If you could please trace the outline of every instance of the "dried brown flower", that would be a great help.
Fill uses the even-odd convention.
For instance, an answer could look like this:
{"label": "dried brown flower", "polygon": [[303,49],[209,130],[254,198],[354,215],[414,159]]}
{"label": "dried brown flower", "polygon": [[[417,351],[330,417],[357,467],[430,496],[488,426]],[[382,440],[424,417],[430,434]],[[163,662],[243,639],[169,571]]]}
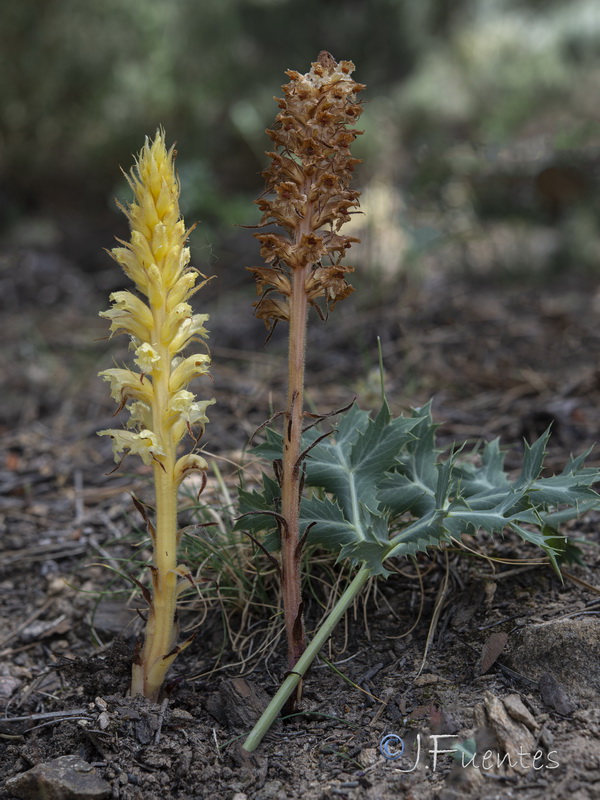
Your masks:
{"label": "dried brown flower", "polygon": [[[263,173],[266,183],[265,192],[256,202],[263,213],[260,227],[276,224],[281,230],[277,233],[257,233],[266,267],[252,267],[260,300],[255,303],[256,313],[271,331],[280,319],[289,323],[288,354],[288,385],[281,465],[275,476],[282,491],[279,510],[280,556],[278,566],[281,583],[289,669],[293,670],[305,647],[301,574],[301,556],[306,534],[300,532],[300,505],[303,483],[302,433],[304,424],[304,382],[307,318],[310,304],[324,317],[319,301],[328,311],[354,290],[345,280],[352,267],[340,265],[343,255],[356,239],[339,232],[358,204],[359,192],[348,188],[357,160],[351,157],[349,147],[360,132],[349,126],[360,116],[361,108],[355,97],[363,87],[350,77],[355,65],[348,61],[338,62],[324,50],[306,75],[288,70],[290,82],[283,87],[284,97],[278,100],[279,110],[273,129],[267,131],[275,146],[269,167]],[[287,711],[293,713],[297,699],[296,693],[289,700]]]}
{"label": "dried brown flower", "polygon": [[[285,231],[286,235],[256,234],[262,245],[261,255],[274,269],[250,268],[257,281],[257,291],[261,298],[256,304],[256,314],[270,328],[279,320],[290,318],[289,303],[292,272],[304,270],[304,290],[311,305],[318,307],[317,300],[322,299],[329,310],[354,290],[344,278],[353,268],[340,266],[342,255],[358,239],[338,233],[344,223],[349,221],[352,210],[359,206],[359,192],[349,188],[355,165],[360,161],[350,156],[350,146],[361,132],[351,126],[363,111],[355,96],[365,87],[350,78],[355,66],[350,60],[338,62],[324,50],[306,75],[289,69],[290,82],[283,87],[284,97],[277,100],[280,109],[273,128],[267,132],[277,148],[269,154],[272,161],[263,174],[266,182],[265,193],[256,202],[263,213],[261,227],[275,223]],[[272,298],[273,291],[279,292],[282,297]],[[285,277],[284,266],[288,271],[289,277]]]}

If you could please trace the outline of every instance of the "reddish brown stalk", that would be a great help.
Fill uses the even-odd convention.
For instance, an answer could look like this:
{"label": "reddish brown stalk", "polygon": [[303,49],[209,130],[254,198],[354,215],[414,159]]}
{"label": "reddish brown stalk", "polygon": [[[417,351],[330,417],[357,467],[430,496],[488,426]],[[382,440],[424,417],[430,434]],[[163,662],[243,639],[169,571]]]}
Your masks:
{"label": "reddish brown stalk", "polygon": [[338,62],[324,50],[306,75],[289,70],[290,83],[282,87],[286,96],[278,101],[280,109],[274,129],[267,132],[277,149],[269,154],[273,163],[265,170],[266,192],[257,202],[263,213],[261,226],[274,223],[288,234],[256,234],[262,245],[260,254],[271,267],[252,267],[260,299],[256,304],[256,313],[271,330],[278,321],[284,320],[290,323],[287,407],[285,413],[284,447],[280,476],[282,498],[281,517],[281,575],[289,667],[291,671],[305,648],[303,624],[300,563],[302,544],[299,527],[303,456],[301,442],[304,412],[304,382],[307,315],[311,304],[324,316],[318,304],[320,299],[328,311],[353,291],[344,276],[353,269],[340,263],[344,252],[357,239],[339,234],[340,227],[350,219],[350,208],[358,206],[358,192],[348,188],[357,159],[351,157],[349,147],[360,132],[347,126],[357,119],[362,110],[355,96],[363,87],[350,77],[355,65],[347,61]]}
{"label": "reddish brown stalk", "polygon": [[301,489],[301,467],[300,460],[303,417],[304,380],[308,302],[304,286],[306,278],[306,270],[296,270],[293,276],[290,304],[290,325],[288,355],[288,391],[282,465],[282,502],[281,513],[286,522],[282,531],[281,554],[281,577],[288,651],[288,667],[291,672],[305,648],[301,589],[299,512]]}

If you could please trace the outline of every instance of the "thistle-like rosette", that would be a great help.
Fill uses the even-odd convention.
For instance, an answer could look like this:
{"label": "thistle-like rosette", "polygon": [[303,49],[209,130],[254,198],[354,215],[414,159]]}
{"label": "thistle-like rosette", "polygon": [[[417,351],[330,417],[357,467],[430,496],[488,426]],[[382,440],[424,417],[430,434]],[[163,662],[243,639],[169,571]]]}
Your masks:
{"label": "thistle-like rosette", "polygon": [[358,239],[338,233],[344,223],[350,220],[351,209],[358,207],[360,193],[349,188],[354,169],[359,160],[351,156],[350,146],[361,132],[352,127],[362,111],[356,95],[365,87],[352,79],[354,64],[349,61],[337,62],[324,50],[306,75],[291,70],[287,72],[291,82],[283,86],[284,98],[277,99],[280,109],[274,129],[266,131],[277,148],[269,154],[272,164],[263,172],[267,186],[264,195],[255,201],[263,213],[261,227],[274,223],[284,230],[284,234],[266,233],[256,235],[261,243],[261,256],[270,267],[249,268],[257,280],[257,291],[261,298],[256,304],[256,314],[269,328],[279,320],[289,320],[289,300],[292,290],[291,272],[298,270],[306,271],[304,287],[309,303],[319,309],[317,301],[321,298],[329,310],[354,290],[345,280],[352,267],[340,265],[344,252]]}
{"label": "thistle-like rosette", "polygon": [[206,409],[214,400],[198,401],[187,388],[192,379],[207,372],[211,360],[206,352],[182,357],[181,352],[192,343],[205,339],[207,315],[193,313],[189,299],[206,281],[197,270],[189,266],[190,252],[186,244],[189,233],[181,217],[178,203],[180,187],[174,168],[174,149],[166,150],[164,132],[159,130],[153,142],[147,141],[127,179],[134,193],[134,201],[124,211],[129,221],[131,233],[130,241],[112,250],[111,255],[135,284],[140,296],[126,290],[114,292],[111,296],[112,306],[100,315],[110,320],[111,335],[121,333],[129,334],[136,368],[115,368],[99,373],[110,384],[111,394],[121,409],[126,407],[130,413],[127,430],[105,430],[98,433],[112,437],[115,460],[119,461],[128,453],[140,455],[145,464],[160,464],[163,469],[172,468],[174,481],[179,482],[190,469],[206,469],[206,461],[197,454],[186,454],[173,465],[169,465],[169,456],[186,433],[196,427],[201,434],[207,421]]}

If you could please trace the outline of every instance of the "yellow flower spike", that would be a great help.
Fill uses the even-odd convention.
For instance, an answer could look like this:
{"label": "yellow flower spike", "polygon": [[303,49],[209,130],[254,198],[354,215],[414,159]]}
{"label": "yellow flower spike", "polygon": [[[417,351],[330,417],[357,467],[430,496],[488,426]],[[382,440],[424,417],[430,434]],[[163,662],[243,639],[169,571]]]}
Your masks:
{"label": "yellow flower spike", "polygon": [[128,407],[130,413],[130,417],[126,424],[128,428],[132,428],[140,430],[150,429],[152,424],[152,408],[145,403],[137,401],[130,404]]}
{"label": "yellow flower spike", "polygon": [[111,334],[125,333],[130,336],[137,371],[121,367],[103,371],[100,377],[110,382],[111,394],[121,409],[126,407],[130,414],[126,429],[100,431],[99,435],[112,437],[115,461],[119,462],[128,454],[135,454],[153,468],[156,498],[156,518],[149,523],[153,530],[154,562],[151,566],[151,599],[143,647],[133,661],[131,692],[158,701],[167,670],[175,657],[191,640],[177,645],[176,607],[182,579],[190,572],[177,562],[177,547],[180,536],[177,526],[177,489],[182,479],[192,470],[207,470],[207,462],[197,453],[177,454],[177,446],[189,431],[196,442],[208,421],[205,410],[214,400],[197,401],[188,386],[193,379],[207,372],[210,361],[208,354],[179,355],[186,346],[207,336],[205,325],[208,315],[195,314],[187,301],[206,281],[196,285],[200,272],[188,266],[191,254],[185,243],[189,232],[180,216],[178,200],[180,189],[173,163],[174,151],[165,148],[164,133],[159,130],[152,142],[147,140],[128,178],[135,200],[124,210],[129,222],[131,234],[129,243],[122,242],[110,253],[146,300],[128,291],[115,292],[110,296],[112,307],[100,315],[110,320]]}
{"label": "yellow flower spike", "polygon": [[177,410],[177,414],[178,418],[172,424],[172,434],[174,441],[179,441],[188,432],[190,427],[198,427],[201,435],[204,431],[205,424],[209,421],[206,415],[206,407],[214,403],[214,400],[197,402],[190,402],[182,398],[181,404]]}
{"label": "yellow flower spike", "polygon": [[[159,223],[154,228],[152,240],[152,249],[156,259],[160,263],[164,262],[166,256],[170,249],[170,244],[165,224]],[[170,288],[171,280],[172,276],[166,272],[163,271],[163,279],[167,287]]]}
{"label": "yellow flower spike", "polygon": [[[130,248],[133,255],[137,262],[135,268],[140,269],[143,275],[147,266],[153,262],[153,255],[148,238],[148,234],[135,227],[137,223],[141,228],[143,224],[140,220],[136,221],[131,215],[127,215],[129,219],[131,230],[131,237]],[[147,282],[147,275],[142,278]]]}
{"label": "yellow flower spike", "polygon": [[147,294],[150,307],[153,313],[162,308],[166,295],[166,289],[163,276],[159,268],[156,263],[150,263],[147,268],[148,284]]}

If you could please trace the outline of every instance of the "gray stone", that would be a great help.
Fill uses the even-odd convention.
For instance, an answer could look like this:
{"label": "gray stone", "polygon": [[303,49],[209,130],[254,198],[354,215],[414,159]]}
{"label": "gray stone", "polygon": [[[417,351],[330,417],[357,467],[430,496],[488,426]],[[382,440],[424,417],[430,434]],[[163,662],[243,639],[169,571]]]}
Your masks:
{"label": "gray stone", "polygon": [[[513,718],[510,712],[510,706],[515,707],[514,696],[512,696],[507,707],[502,700],[486,690],[484,694],[484,705],[488,720],[488,724],[495,735],[502,754],[509,754],[516,763],[511,767],[518,773],[525,774],[529,771],[531,764],[523,763],[516,758],[519,752],[532,754],[536,750],[535,745],[536,739],[527,725]],[[532,723],[535,727],[535,719]]]}
{"label": "gray stone", "polygon": [[562,685],[555,678],[551,673],[545,672],[538,681],[538,688],[543,702],[547,707],[552,709],[565,716],[572,714],[577,709],[577,705],[573,703]]}
{"label": "gray stone", "polygon": [[558,682],[564,685],[567,694],[587,703],[598,704],[600,700],[600,671],[598,667],[600,660],[600,620],[596,618],[569,618],[526,627],[516,640],[507,660],[509,666],[531,679],[538,680],[546,673],[550,672]]}
{"label": "gray stone", "polygon": [[6,790],[14,796],[26,800],[102,800],[111,796],[111,786],[99,776],[91,765],[76,755],[67,755],[39,764],[27,771],[6,781]]}
{"label": "gray stone", "polygon": [[510,717],[514,720],[522,723],[532,731],[535,732],[539,726],[532,714],[527,708],[518,694],[511,694],[502,698],[503,704]]}
{"label": "gray stone", "polygon": [[109,600],[104,600],[99,603],[94,612],[91,622],[95,630],[102,634],[115,635],[121,635],[128,627],[136,617],[135,612],[120,602]]}
{"label": "gray stone", "polygon": [[8,675],[0,675],[0,699],[5,700],[11,697],[11,695],[24,683],[19,678]]}

